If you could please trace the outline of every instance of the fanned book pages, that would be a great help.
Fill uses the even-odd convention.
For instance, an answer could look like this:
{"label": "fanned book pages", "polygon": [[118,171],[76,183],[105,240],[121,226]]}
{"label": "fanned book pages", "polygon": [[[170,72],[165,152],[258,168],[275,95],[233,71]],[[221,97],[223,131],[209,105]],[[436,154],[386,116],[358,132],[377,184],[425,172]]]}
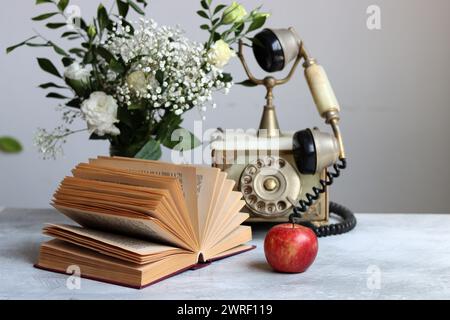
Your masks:
{"label": "fanned book pages", "polygon": [[43,230],[44,234],[55,238],[41,245],[37,267],[48,270],[65,273],[69,266],[76,265],[80,268],[81,276],[136,288],[141,288],[186,270],[194,269],[213,261],[252,249],[247,243],[251,240],[251,227],[241,225],[249,216],[240,212],[245,203],[241,199],[241,193],[233,191],[234,183],[226,174],[215,168],[180,165],[159,162],[115,157],[100,157],[78,165],[72,172],[73,176],[64,178],[54,196],[53,206],[79,225],[63,225],[47,224]]}

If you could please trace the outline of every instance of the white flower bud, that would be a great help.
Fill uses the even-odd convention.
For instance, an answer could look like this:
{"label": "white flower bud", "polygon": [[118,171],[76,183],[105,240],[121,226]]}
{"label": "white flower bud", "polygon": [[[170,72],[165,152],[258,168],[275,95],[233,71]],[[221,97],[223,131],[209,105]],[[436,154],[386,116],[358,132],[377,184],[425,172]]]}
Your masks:
{"label": "white flower bud", "polygon": [[234,1],[230,6],[225,9],[223,13],[222,20],[224,24],[231,24],[235,23],[242,22],[245,17],[247,14],[246,9],[241,5]]}

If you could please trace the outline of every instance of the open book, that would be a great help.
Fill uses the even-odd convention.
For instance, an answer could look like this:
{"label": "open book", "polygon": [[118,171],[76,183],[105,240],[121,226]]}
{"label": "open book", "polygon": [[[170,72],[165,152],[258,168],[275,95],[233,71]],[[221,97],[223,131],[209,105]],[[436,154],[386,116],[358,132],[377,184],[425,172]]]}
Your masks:
{"label": "open book", "polygon": [[233,191],[234,181],[228,179],[226,174],[215,168],[180,165],[151,161],[122,158],[100,157],[78,165],[72,172],[73,176],[64,178],[54,196],[53,206],[81,226],[48,224],[44,229],[44,234],[55,238],[41,245],[37,267],[53,271],[65,273],[69,266],[75,265],[80,268],[82,277],[90,278],[137,288],[141,288],[188,269],[194,269],[206,263],[252,249],[254,247],[244,244],[251,240],[251,227],[241,225],[249,216],[240,212],[245,203],[241,199],[241,193]]}

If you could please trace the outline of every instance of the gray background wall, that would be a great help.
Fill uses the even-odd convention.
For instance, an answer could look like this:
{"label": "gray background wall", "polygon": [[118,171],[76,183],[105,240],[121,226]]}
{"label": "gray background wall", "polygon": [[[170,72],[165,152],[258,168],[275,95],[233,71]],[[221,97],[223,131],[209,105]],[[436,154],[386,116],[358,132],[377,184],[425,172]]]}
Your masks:
{"label": "gray background wall", "polygon": [[[450,212],[450,171],[448,165],[450,154],[450,129],[447,124],[450,117],[450,2],[446,0],[370,0],[318,0],[314,1],[292,0],[263,1],[241,0],[248,9],[264,2],[264,8],[273,14],[268,25],[276,27],[294,26],[304,39],[309,49],[326,68],[342,106],[342,124],[350,165],[349,169],[331,190],[331,197],[361,212]],[[22,154],[12,156],[0,155],[0,205],[19,207],[46,207],[58,182],[76,164],[98,154],[107,154],[109,148],[105,142],[88,141],[84,134],[72,137],[65,148],[65,156],[55,161],[42,161],[32,143],[32,137],[37,127],[54,128],[59,122],[60,113],[55,111],[56,102],[45,98],[45,93],[36,87],[51,77],[40,71],[35,60],[36,56],[55,57],[46,49],[22,49],[7,57],[3,51],[6,47],[32,35],[32,28],[38,28],[51,38],[52,33],[31,22],[29,18],[42,12],[44,7],[35,7],[34,0],[9,2],[8,7],[0,11],[0,134],[14,135],[22,140],[26,149]],[[218,109],[208,112],[205,127],[246,128],[258,126],[265,90],[234,87],[229,96],[217,95]],[[289,84],[276,90],[276,102],[281,129],[292,130],[319,125],[324,128],[315,110],[300,72]],[[206,35],[197,27],[202,21],[194,14],[199,5],[197,0],[172,1],[152,0],[146,12],[162,24],[180,24],[193,39],[202,41]],[[381,7],[382,29],[378,31],[369,31],[366,26],[366,9],[371,3]],[[80,6],[85,17],[92,16],[98,1],[77,0],[72,2]],[[185,127],[191,128],[200,115],[193,111],[185,116]],[[243,71],[235,60],[229,67],[238,80],[243,78]]]}

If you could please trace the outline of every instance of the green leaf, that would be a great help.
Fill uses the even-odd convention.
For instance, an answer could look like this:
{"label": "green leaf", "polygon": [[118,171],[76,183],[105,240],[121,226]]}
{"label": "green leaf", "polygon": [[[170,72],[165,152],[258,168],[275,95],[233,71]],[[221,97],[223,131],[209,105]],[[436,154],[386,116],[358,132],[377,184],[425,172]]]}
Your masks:
{"label": "green leaf", "polygon": [[250,12],[249,16],[252,17],[256,16],[256,15],[260,14],[260,11],[262,7],[262,5],[259,5],[259,6],[255,8]]}
{"label": "green leaf", "polygon": [[68,37],[74,35],[78,35],[78,32],[72,31],[66,31],[68,32],[64,32],[61,36],[63,38]]}
{"label": "green leaf", "polygon": [[100,47],[96,47],[95,50],[99,56],[100,55],[103,59],[104,58],[107,63],[109,63],[113,58],[114,60],[114,55],[105,48],[98,46]]}
{"label": "green leaf", "polygon": [[78,56],[79,57],[83,57],[86,53],[86,51],[80,48],[72,48],[74,49],[70,49],[69,52],[73,54]]}
{"label": "green leaf", "polygon": [[71,65],[75,60],[72,58],[68,57],[64,57],[62,58],[62,62],[65,68],[66,67],[67,67]]}
{"label": "green leaf", "polygon": [[241,23],[243,24],[240,24],[237,28],[235,32],[235,36],[238,37],[242,32],[245,26],[245,24]]}
{"label": "green leaf", "polygon": [[30,41],[37,38],[37,36],[33,36],[18,44],[11,46],[6,49],[6,53],[8,54],[14,50],[20,47],[25,45]]}
{"label": "green leaf", "polygon": [[155,134],[157,139],[160,141],[165,145],[166,145],[170,144],[171,138],[173,131],[177,129],[181,125],[182,121],[181,117],[177,115],[173,112],[166,112],[159,123],[157,125],[155,129]]}
{"label": "green leaf", "polygon": [[57,3],[59,4],[57,5],[60,10],[63,11],[66,9],[69,3],[69,0],[61,0]]}
{"label": "green leaf", "polygon": [[215,42],[221,39],[222,39],[222,38],[220,34],[221,33],[215,32],[213,35],[213,41]]}
{"label": "green leaf", "polygon": [[108,14],[105,8],[101,3],[98,8],[97,15],[100,31],[105,29],[109,26],[110,22],[110,20],[108,16]]}
{"label": "green leaf", "polygon": [[131,0],[127,0],[127,2],[138,14],[145,15],[145,13],[135,2]]}
{"label": "green leaf", "polygon": [[160,143],[159,142],[152,139],[151,138],[144,146],[135,156],[135,158],[139,159],[154,160],[158,160],[160,159],[162,154],[161,147]]}
{"label": "green leaf", "polygon": [[126,70],[126,67],[121,62],[114,58],[110,60],[109,65],[112,71],[113,71],[119,74],[123,74]]}
{"label": "green leaf", "polygon": [[255,87],[258,85],[256,84],[252,81],[248,79],[246,80],[235,84],[241,85],[247,87]]}
{"label": "green leaf", "polygon": [[227,5],[223,5],[222,3],[222,5],[218,5],[215,9],[213,14],[215,15],[225,8],[227,7]]}
{"label": "green leaf", "polygon": [[88,51],[87,51],[84,57],[82,62],[84,63],[82,64],[90,64],[94,62],[94,55],[92,50]]}
{"label": "green leaf", "polygon": [[158,81],[160,85],[162,85],[164,81],[164,72],[160,70],[158,70],[155,75],[156,80]]}
{"label": "green leaf", "polygon": [[58,29],[67,25],[66,23],[47,23],[46,26],[47,27],[51,29]]}
{"label": "green leaf", "polygon": [[91,140],[106,140],[109,138],[106,135],[102,136],[100,136],[95,133],[94,133],[88,138]]}
{"label": "green leaf", "polygon": [[201,17],[206,19],[210,19],[209,18],[206,12],[205,12],[201,10],[197,11],[197,14]]}
{"label": "green leaf", "polygon": [[57,14],[59,14],[59,12],[51,12],[53,13],[48,13],[37,16],[32,18],[33,21],[40,21],[45,20],[52,17]]}
{"label": "green leaf", "polygon": [[9,137],[3,136],[5,137],[0,137],[0,151],[7,153],[17,153],[22,151],[22,145],[15,139],[11,137]]}
{"label": "green leaf", "polygon": [[36,5],[48,3],[54,3],[54,1],[52,0],[36,0]]}
{"label": "green leaf", "polygon": [[81,29],[85,31],[86,33],[88,29],[88,26],[83,18],[74,18],[77,23],[79,23]]}
{"label": "green leaf", "polygon": [[211,28],[206,24],[204,24],[199,27],[204,30],[208,30]]}
{"label": "green leaf", "polygon": [[264,45],[259,39],[255,38],[246,38],[252,42],[252,45],[256,46],[255,45],[260,47],[262,48],[266,47]]}
{"label": "green leaf", "polygon": [[67,99],[69,98],[58,93],[50,92],[52,93],[47,94],[46,97],[48,98],[63,99]]}
{"label": "green leaf", "polygon": [[144,108],[145,106],[144,104],[140,103],[131,103],[131,104],[127,106],[128,110],[140,110]]}
{"label": "green leaf", "polygon": [[62,78],[60,74],[56,68],[51,61],[45,58],[37,58],[39,66],[45,71],[60,78]]}
{"label": "green leaf", "polygon": [[209,8],[209,6],[207,2],[205,1],[207,0],[201,0],[201,7],[202,5],[203,9],[208,10]]}
{"label": "green leaf", "polygon": [[128,3],[121,0],[117,0],[116,2],[117,4],[119,15],[123,17],[124,18],[126,18],[127,15],[129,10],[129,5]]}
{"label": "green leaf", "polygon": [[146,8],[148,4],[149,3],[145,0],[135,0],[139,3],[142,4],[144,8]]}
{"label": "green leaf", "polygon": [[81,105],[81,100],[79,98],[75,98],[71,100],[65,104],[66,106],[79,109]]}
{"label": "green leaf", "polygon": [[65,80],[67,85],[69,85],[71,89],[73,89],[77,95],[77,96],[82,97],[87,97],[88,93],[89,93],[87,89],[88,84],[86,84],[79,80],[70,79],[66,78]]}
{"label": "green leaf", "polygon": [[[117,118],[118,118],[120,122],[119,125],[124,124],[130,128],[132,129],[134,128],[133,123],[133,119],[131,113],[132,112],[129,112],[127,108],[123,107],[119,107],[117,111]],[[122,129],[121,131],[121,137],[123,133],[124,133]]]}
{"label": "green leaf", "polygon": [[267,17],[265,16],[260,16],[256,17],[250,25],[250,26],[247,31],[248,34],[250,32],[256,30],[262,27],[265,23],[267,19]]}
{"label": "green leaf", "polygon": [[214,18],[216,19],[212,20],[212,25],[215,26],[216,26],[221,19],[222,18]]}
{"label": "green leaf", "polygon": [[45,43],[26,43],[26,46],[33,47],[50,47],[51,45],[51,44],[47,42]]}
{"label": "green leaf", "polygon": [[189,130],[179,127],[172,132],[171,137],[163,142],[163,145],[170,149],[178,151],[184,151],[194,149],[201,145],[201,141],[192,133]]}
{"label": "green leaf", "polygon": [[39,88],[45,89],[52,88],[57,88],[61,89],[66,88],[68,87],[61,86],[56,84],[52,82],[47,82],[49,83],[46,83],[39,85]]}
{"label": "green leaf", "polygon": [[231,82],[233,79],[230,73],[223,73],[221,79],[221,81],[226,82]]}
{"label": "green leaf", "polygon": [[134,33],[135,29],[134,29],[133,25],[124,19],[121,20],[123,26],[126,27],[128,26],[130,28],[128,34],[133,35],[134,35]]}
{"label": "green leaf", "polygon": [[68,54],[61,48],[54,43],[50,41],[49,44],[50,45],[52,46],[55,52],[59,54],[64,56],[68,56]]}

